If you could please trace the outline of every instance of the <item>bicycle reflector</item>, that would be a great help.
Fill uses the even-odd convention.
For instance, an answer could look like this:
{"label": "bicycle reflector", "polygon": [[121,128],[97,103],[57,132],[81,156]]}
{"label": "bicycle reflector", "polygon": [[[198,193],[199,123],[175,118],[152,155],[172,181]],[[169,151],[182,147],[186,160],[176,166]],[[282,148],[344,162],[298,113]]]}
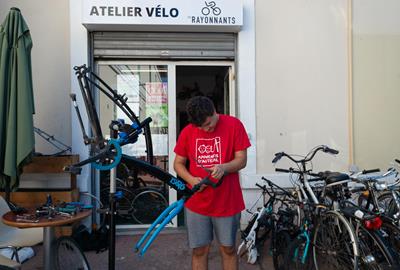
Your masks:
{"label": "bicycle reflector", "polygon": [[368,220],[364,220],[364,225],[366,229],[371,230],[379,230],[381,228],[382,224],[382,219],[379,217],[375,217],[375,218]]}

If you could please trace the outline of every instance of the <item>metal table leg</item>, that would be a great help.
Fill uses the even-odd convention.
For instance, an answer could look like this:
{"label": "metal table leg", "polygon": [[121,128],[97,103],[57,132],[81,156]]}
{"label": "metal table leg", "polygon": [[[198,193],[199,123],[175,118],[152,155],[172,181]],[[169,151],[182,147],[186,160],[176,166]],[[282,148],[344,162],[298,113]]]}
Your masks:
{"label": "metal table leg", "polygon": [[55,239],[55,228],[51,226],[47,226],[49,227],[44,227],[44,238],[43,242],[44,250],[44,270],[53,270],[54,268],[54,258],[53,251]]}

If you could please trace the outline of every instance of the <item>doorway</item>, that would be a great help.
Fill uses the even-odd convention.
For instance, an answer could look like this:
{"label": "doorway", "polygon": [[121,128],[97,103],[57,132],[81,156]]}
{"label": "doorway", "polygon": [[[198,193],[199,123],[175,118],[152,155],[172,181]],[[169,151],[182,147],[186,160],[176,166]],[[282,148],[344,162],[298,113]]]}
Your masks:
{"label": "doorway", "polygon": [[198,96],[205,96],[210,98],[213,102],[216,109],[217,113],[226,114],[230,114],[230,102],[229,104],[230,96],[230,72],[231,66],[202,66],[176,65],[176,125],[177,137],[180,132],[188,123],[185,108],[187,102],[191,97]]}
{"label": "doorway", "polygon": [[[175,90],[176,96],[176,139],[177,139],[181,131],[188,123],[188,118],[186,112],[186,104],[191,97],[198,96],[206,96],[212,100],[216,109],[217,113],[226,114],[230,114],[230,92],[232,73],[232,66],[222,66],[190,65],[177,65],[175,70],[176,74]],[[178,226],[184,226],[184,212],[181,212],[178,216]]]}
{"label": "doorway", "polygon": [[[203,95],[212,98],[218,113],[235,115],[234,66],[234,61],[130,61],[122,60],[109,60],[95,61],[96,71],[101,78],[120,94],[126,94],[129,105],[136,115],[142,120],[150,116],[153,120],[151,124],[152,139],[155,164],[165,170],[175,175],[173,168],[174,149],[177,138],[180,132],[187,124],[187,118],[185,110],[186,103],[192,96]],[[103,132],[107,136],[109,131],[107,127],[111,120],[124,117],[115,105],[99,93],[96,97],[100,121],[104,128]],[[159,190],[170,204],[177,200],[177,195],[176,191],[167,187],[161,182],[138,172],[146,184]],[[124,154],[145,158],[146,154],[146,146],[144,140],[141,135],[135,145],[127,145],[122,148]],[[143,227],[148,227],[149,222],[138,223],[132,217],[128,214],[117,219],[118,228],[123,229]],[[100,196],[101,190],[107,190],[108,177],[106,174],[101,174],[96,181],[97,185],[93,193],[107,200],[108,196]],[[182,218],[174,219],[172,226],[183,225]],[[136,187],[129,183],[122,188],[133,191]],[[123,169],[118,176],[124,178]],[[127,198],[127,206],[131,205]],[[100,184],[104,182],[105,188]]]}

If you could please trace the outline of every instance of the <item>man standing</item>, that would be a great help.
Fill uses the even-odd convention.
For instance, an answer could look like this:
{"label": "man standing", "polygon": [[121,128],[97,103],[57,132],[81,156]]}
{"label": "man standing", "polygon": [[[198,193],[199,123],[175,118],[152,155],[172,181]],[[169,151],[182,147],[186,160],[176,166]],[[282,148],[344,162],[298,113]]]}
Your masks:
{"label": "man standing", "polygon": [[[185,127],[180,134],[174,151],[176,155],[174,162],[174,168],[178,175],[182,178],[192,187],[211,172],[211,180],[217,180],[224,176],[222,184],[216,188],[204,186],[185,203],[185,211],[189,245],[192,249],[192,270],[208,270],[208,255],[214,232],[218,242],[224,270],[238,270],[238,262],[235,247],[235,241],[240,219],[240,213],[244,208],[244,203],[240,185],[238,171],[246,166],[247,158],[247,149],[250,145],[249,139],[242,123],[237,118],[226,115],[217,114],[211,100],[203,96],[199,96],[189,99],[186,108],[190,124]],[[185,166],[189,160],[189,169]]]}

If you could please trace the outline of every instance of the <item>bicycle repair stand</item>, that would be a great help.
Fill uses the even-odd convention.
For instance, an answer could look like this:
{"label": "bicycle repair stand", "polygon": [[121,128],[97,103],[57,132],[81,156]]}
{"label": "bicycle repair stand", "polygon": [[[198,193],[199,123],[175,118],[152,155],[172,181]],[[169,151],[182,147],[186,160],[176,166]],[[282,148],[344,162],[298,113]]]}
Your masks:
{"label": "bicycle repair stand", "polygon": [[[117,165],[110,170],[110,176],[109,207],[108,211],[109,225],[109,234],[108,267],[109,270],[115,270],[115,265],[116,231],[116,221],[117,209],[116,205],[118,197],[116,193],[116,185]],[[112,122],[110,125],[110,134],[112,139],[116,139],[118,136],[118,130],[116,130]]]}

